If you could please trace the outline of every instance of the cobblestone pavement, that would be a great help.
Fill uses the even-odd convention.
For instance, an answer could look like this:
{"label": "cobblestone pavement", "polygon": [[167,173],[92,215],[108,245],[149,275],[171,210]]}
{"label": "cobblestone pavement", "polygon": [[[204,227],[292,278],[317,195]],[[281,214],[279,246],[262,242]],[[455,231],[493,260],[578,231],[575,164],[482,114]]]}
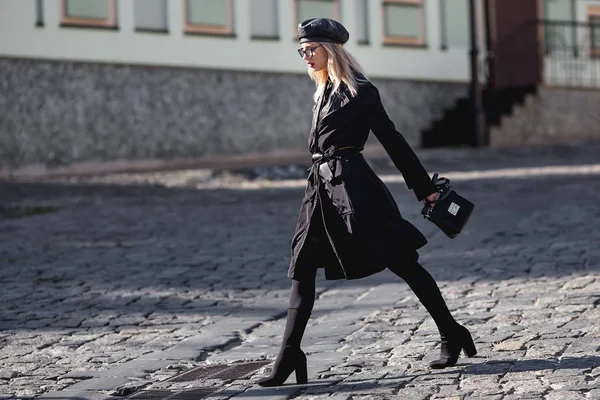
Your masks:
{"label": "cobblestone pavement", "polygon": [[[429,170],[446,172],[458,191],[478,205],[465,233],[451,241],[419,215],[420,204],[391,173],[387,161],[372,161],[385,177],[404,215],[425,233],[431,242],[421,252],[421,261],[437,280],[456,319],[471,329],[480,353],[474,358],[461,358],[455,367],[433,371],[426,366],[439,353],[439,337],[432,321],[405,284],[387,271],[356,282],[318,280],[318,299],[302,346],[308,354],[309,385],[294,385],[293,377],[281,388],[259,388],[252,383],[269,372],[269,363],[238,364],[272,359],[276,355],[283,326],[289,283],[286,274],[291,239],[302,193],[301,182],[261,182],[254,186],[245,184],[258,173],[219,174],[195,171],[69,179],[58,182],[0,183],[0,398],[89,399],[143,398],[280,399],[600,399],[600,261],[600,145],[579,145],[511,150],[466,150],[423,152],[421,156]],[[181,374],[202,367],[194,376]]]}

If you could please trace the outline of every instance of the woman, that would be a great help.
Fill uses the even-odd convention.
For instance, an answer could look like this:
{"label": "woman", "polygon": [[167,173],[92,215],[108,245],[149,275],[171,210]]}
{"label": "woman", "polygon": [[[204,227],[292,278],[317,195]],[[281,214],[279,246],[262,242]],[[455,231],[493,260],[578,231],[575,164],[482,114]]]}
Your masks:
{"label": "woman", "polygon": [[350,36],[340,23],[326,18],[314,18],[301,23],[297,29],[302,48],[297,50],[309,66],[309,75],[317,84],[309,144],[313,161],[292,245],[292,257],[288,274],[292,281],[286,325],[281,348],[270,376],[257,382],[262,386],[280,386],[295,370],[298,383],[307,383],[307,360],[299,346],[315,300],[315,280],[317,269],[324,267],[326,279],[360,279],[388,268],[395,274],[405,280],[435,321],[441,336],[441,358],[429,364],[433,368],[444,368],[456,364],[460,352],[464,349],[468,356],[476,355],[476,350],[469,331],[453,319],[433,278],[418,262],[417,250],[426,244],[426,239],[417,228],[402,218],[395,202],[385,185],[370,168],[361,153],[370,131],[374,133],[404,177],[408,187],[414,191],[418,200],[431,201],[436,200],[437,192],[427,173],[401,134],[396,131],[381,102],[378,91],[365,77],[358,63],[342,46]]}

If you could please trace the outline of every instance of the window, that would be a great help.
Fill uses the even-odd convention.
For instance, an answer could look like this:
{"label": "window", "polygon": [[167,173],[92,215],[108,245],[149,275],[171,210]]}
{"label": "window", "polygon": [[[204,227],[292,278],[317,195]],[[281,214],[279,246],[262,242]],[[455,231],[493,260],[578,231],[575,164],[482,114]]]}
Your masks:
{"label": "window", "polygon": [[593,57],[600,57],[600,6],[588,6],[588,20],[590,24],[590,52]]}
{"label": "window", "polygon": [[167,32],[168,28],[167,19],[167,7],[166,0],[135,0],[134,6],[135,20],[135,26],[137,31]]}
{"label": "window", "polygon": [[384,43],[389,44],[414,45],[423,45],[425,40],[424,17],[424,0],[383,0],[383,17]]}
{"label": "window", "polygon": [[296,30],[296,25],[311,18],[322,17],[340,20],[339,0],[295,0],[295,11],[296,23],[293,30]]}
{"label": "window", "polygon": [[36,26],[44,26],[44,19],[43,10],[44,12],[43,5],[43,0],[36,0],[36,5],[35,3],[36,9]]}
{"label": "window", "polygon": [[573,23],[576,19],[575,5],[573,0],[544,0],[542,4],[543,6],[543,17],[547,22],[544,26],[544,40],[547,54],[556,53],[577,52],[577,28]]}
{"label": "window", "polygon": [[357,7],[356,12],[357,19],[356,24],[356,35],[359,44],[368,44],[370,40],[369,33],[369,14],[368,10],[369,10],[368,4],[369,0],[359,0],[355,2]]}
{"label": "window", "polygon": [[469,46],[470,15],[469,14],[468,0],[440,0],[441,24],[441,31],[442,37],[441,39],[442,49],[457,47],[465,48]]}
{"label": "window", "polygon": [[278,39],[279,32],[278,25],[278,0],[252,0],[252,5],[250,13],[250,25],[252,38],[257,39]]}
{"label": "window", "polygon": [[185,8],[185,31],[191,33],[198,33],[224,35],[233,35],[233,9],[232,0],[184,0]]}
{"label": "window", "polygon": [[113,28],[116,27],[116,0],[62,0],[62,25],[69,25],[101,27]]}
{"label": "window", "polygon": [[544,0],[543,5],[543,15],[545,19],[553,21],[573,21],[575,16],[573,0]]}

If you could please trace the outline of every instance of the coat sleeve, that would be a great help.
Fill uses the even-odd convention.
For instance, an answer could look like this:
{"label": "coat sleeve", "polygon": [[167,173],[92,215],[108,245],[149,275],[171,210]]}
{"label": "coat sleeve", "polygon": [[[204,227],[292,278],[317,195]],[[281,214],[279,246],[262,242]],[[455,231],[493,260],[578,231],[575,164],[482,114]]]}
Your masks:
{"label": "coat sleeve", "polygon": [[432,183],[425,169],[410,146],[405,139],[395,128],[395,126],[388,116],[381,101],[379,93],[376,87],[371,84],[368,84],[364,87],[365,91],[366,113],[370,128],[384,148],[397,168],[402,174],[409,189],[413,190],[418,200],[422,200],[429,195],[436,192],[436,188]]}

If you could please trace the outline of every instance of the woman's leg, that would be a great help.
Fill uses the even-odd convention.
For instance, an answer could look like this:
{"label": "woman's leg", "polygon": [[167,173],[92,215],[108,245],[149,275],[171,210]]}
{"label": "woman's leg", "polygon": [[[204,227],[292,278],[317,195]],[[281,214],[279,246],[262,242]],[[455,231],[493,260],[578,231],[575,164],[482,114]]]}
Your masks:
{"label": "woman's leg", "polygon": [[415,264],[389,268],[392,272],[404,280],[415,294],[434,320],[440,332],[447,330],[457,324],[450,312],[445,302],[437,284],[428,271],[417,262],[413,263]]}
{"label": "woman's leg", "polygon": [[389,268],[392,272],[402,278],[409,286],[432,317],[440,333],[442,341],[441,355],[440,359],[433,361],[430,365],[434,368],[443,368],[456,364],[460,351],[464,349],[468,356],[473,356],[477,353],[471,337],[467,329],[458,324],[452,316],[445,302],[437,284],[431,275],[416,261],[412,264],[401,266],[397,266]]}
{"label": "woman's leg", "polygon": [[271,375],[267,378],[257,381],[260,386],[279,386],[283,384],[292,372],[296,371],[296,377],[297,383],[307,383],[307,372],[306,357],[302,351],[300,345],[304,332],[312,311],[315,299],[315,282],[317,269],[315,269],[300,280],[292,280],[292,283],[288,305],[286,324],[279,353],[273,367]]}
{"label": "woman's leg", "polygon": [[301,310],[309,314],[311,313],[315,302],[316,287],[315,283],[317,270],[316,269],[308,276],[300,280],[293,279],[288,303],[288,308]]}
{"label": "woman's leg", "polygon": [[323,262],[323,245],[327,239],[322,218],[321,206],[317,206],[312,217],[308,233],[297,260],[296,269],[290,292],[288,303],[286,326],[283,334],[281,347],[277,358],[274,364],[272,373],[268,378],[257,381],[260,386],[278,386],[283,384],[292,372],[296,371],[296,379],[298,384],[307,382],[307,370],[306,357],[300,348],[300,344],[314,305],[316,292],[315,283],[318,266]]}
{"label": "woman's leg", "polygon": [[280,354],[287,348],[292,348],[300,350],[300,345],[305,329],[313,308],[315,300],[315,288],[316,268],[312,273],[312,275],[301,280],[292,280],[292,286],[290,292],[287,314],[286,326],[283,336]]}

